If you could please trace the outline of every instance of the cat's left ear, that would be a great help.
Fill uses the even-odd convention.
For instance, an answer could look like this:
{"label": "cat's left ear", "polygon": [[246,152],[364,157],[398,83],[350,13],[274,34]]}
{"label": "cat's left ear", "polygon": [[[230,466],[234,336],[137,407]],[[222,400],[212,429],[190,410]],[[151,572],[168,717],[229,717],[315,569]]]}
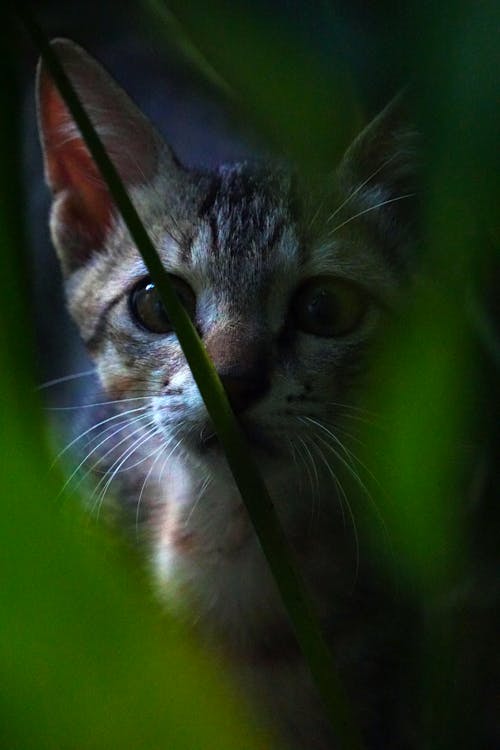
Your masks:
{"label": "cat's left ear", "polygon": [[400,93],[368,125],[358,136],[345,153],[337,173],[339,183],[343,197],[352,196],[345,209],[358,205],[360,210],[367,209],[366,220],[384,230],[384,241],[398,245],[411,233],[416,221],[421,139],[416,129],[412,125],[406,109],[406,96]]}
{"label": "cat's left ear", "polygon": [[346,151],[339,170],[342,180],[357,187],[366,180],[366,188],[376,186],[393,193],[397,188],[413,187],[417,171],[419,136],[415,128],[410,124],[406,106],[406,99],[404,91],[395,97],[365,128],[357,137]]}

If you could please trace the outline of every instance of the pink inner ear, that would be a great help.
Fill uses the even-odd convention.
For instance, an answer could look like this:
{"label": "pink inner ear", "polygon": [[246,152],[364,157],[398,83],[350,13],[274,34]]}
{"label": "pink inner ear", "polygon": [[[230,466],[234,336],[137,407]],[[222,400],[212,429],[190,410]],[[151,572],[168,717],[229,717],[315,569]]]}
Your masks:
{"label": "pink inner ear", "polygon": [[[39,121],[45,162],[46,179],[55,197],[51,221],[54,242],[65,268],[70,269],[76,268],[102,247],[114,213],[114,204],[71,115],[44,65],[40,63],[38,78]],[[125,93],[97,62],[75,44],[66,40],[55,40],[52,44],[58,55],[113,163],[126,186],[144,184],[155,178],[162,144],[152,126]]]}
{"label": "pink inner ear", "polygon": [[59,93],[47,74],[43,73],[40,83],[40,113],[44,143],[46,173],[49,184],[55,195],[65,193],[65,201],[61,208],[60,221],[95,245],[101,243],[108,227],[112,209],[112,199],[88,150],[78,131],[70,114]]}

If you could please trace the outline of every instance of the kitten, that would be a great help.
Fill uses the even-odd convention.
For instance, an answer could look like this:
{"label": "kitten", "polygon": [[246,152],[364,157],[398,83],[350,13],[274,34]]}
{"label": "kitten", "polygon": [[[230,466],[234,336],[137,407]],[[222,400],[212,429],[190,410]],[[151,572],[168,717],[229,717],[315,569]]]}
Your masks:
{"label": "kitten", "polygon": [[[364,382],[373,341],[412,278],[417,241],[414,218],[415,134],[402,124],[397,103],[388,107],[359,135],[320,192],[300,189],[294,176],[281,164],[253,162],[224,164],[211,173],[186,170],[137,108],[94,59],[68,40],[53,43],[124,182],[215,365],[260,468],[346,676],[369,746],[409,746],[399,737],[395,715],[385,722],[391,690],[379,690],[377,664],[391,646],[389,619],[381,621],[383,589],[362,560],[355,585],[356,544],[341,515],[351,511],[336,473],[351,462],[340,441],[355,428],[353,403]],[[276,728],[287,747],[325,750],[336,746],[294,639],[272,580],[204,406],[157,293],[75,125],[43,65],[38,76],[39,122],[47,182],[53,194],[50,228],[64,274],[68,306],[97,369],[107,405],[102,416],[102,430],[92,449],[92,463],[98,463],[96,497],[100,503],[112,481],[119,504],[143,528],[161,596],[192,613],[203,636],[218,648],[268,722]]]}

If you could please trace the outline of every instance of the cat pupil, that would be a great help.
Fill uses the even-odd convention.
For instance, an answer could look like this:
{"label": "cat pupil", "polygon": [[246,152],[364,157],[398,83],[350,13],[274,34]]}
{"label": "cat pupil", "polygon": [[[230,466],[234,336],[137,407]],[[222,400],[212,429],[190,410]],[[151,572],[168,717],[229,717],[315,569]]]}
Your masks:
{"label": "cat pupil", "polygon": [[297,328],[307,333],[327,338],[344,336],[354,330],[361,321],[367,308],[365,296],[355,285],[341,279],[331,278],[316,278],[308,281],[299,291],[294,302],[294,314]]}
{"label": "cat pupil", "polygon": [[166,312],[153,283],[143,281],[132,291],[129,301],[132,318],[143,328],[156,333],[165,333],[170,332],[172,328]]}
{"label": "cat pupil", "polygon": [[323,288],[309,303],[308,308],[308,314],[320,325],[327,325],[338,316],[338,303],[336,297]]}

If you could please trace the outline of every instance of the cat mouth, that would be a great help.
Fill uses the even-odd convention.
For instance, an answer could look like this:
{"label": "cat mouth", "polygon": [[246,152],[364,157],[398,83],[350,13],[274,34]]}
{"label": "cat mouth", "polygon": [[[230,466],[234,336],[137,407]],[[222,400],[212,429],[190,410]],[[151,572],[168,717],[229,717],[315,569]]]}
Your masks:
{"label": "cat mouth", "polygon": [[[253,424],[240,421],[239,423],[245,438],[250,447],[254,449],[258,452],[273,453],[276,451],[276,446],[264,429]],[[224,449],[220,440],[212,425],[207,425],[207,427],[201,431],[200,437],[197,443],[197,448],[200,453],[205,454],[214,453],[212,454],[224,453]]]}

